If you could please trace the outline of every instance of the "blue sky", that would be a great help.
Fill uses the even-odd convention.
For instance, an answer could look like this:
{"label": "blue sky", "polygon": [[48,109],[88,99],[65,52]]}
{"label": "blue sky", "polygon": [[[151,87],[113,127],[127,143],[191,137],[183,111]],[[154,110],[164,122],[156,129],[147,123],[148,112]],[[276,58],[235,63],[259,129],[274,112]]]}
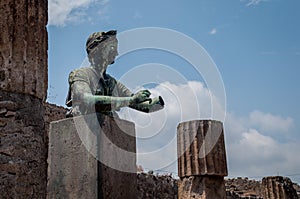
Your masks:
{"label": "blue sky", "polygon": [[[300,96],[299,88],[300,82],[299,76],[300,70],[300,1],[296,0],[230,0],[226,1],[208,0],[200,0],[180,1],[176,0],[152,1],[142,1],[134,0],[126,1],[104,0],[49,0],[49,22],[48,26],[49,40],[49,78],[48,101],[63,106],[68,87],[67,78],[70,71],[81,66],[86,57],[84,46],[87,38],[92,32],[117,29],[120,33],[131,29],[149,27],[156,27],[165,28],[179,32],[192,39],[203,47],[214,62],[222,78],[226,94],[226,107],[221,107],[220,111],[226,110],[226,118],[224,122],[229,172],[230,177],[242,176],[257,177],[271,175],[291,175],[292,180],[300,182],[300,160],[298,156],[300,140],[299,130],[300,112],[299,106]],[[171,95],[163,89],[168,88],[180,101],[182,108],[189,110],[191,106],[182,105],[187,103],[189,92],[183,92],[190,88],[196,93],[202,118],[208,117],[211,110],[206,108],[211,99],[205,79],[185,60],[180,57],[168,52],[152,49],[144,49],[121,56],[109,69],[109,73],[118,79],[122,79],[126,72],[138,66],[149,63],[157,63],[167,66],[183,76],[186,83],[172,81],[172,74],[164,77],[165,82],[158,84],[152,88],[152,92],[162,96],[167,100],[166,109],[161,115],[147,116],[126,110],[124,114],[126,119],[131,119],[137,123],[137,133],[143,137],[139,142],[139,151],[147,153],[163,146],[176,135],[176,125],[183,118],[177,116],[183,113],[174,111],[178,104],[173,103]],[[176,172],[176,164],[172,164],[167,167],[159,166],[155,163],[173,158],[177,148],[166,150],[159,156],[144,159],[140,157],[138,162],[146,168]],[[153,139],[144,139],[143,135],[151,134],[155,130],[161,136],[152,136]],[[161,124],[152,117],[163,118],[167,124],[160,128]],[[195,117],[189,119],[199,119]]]}

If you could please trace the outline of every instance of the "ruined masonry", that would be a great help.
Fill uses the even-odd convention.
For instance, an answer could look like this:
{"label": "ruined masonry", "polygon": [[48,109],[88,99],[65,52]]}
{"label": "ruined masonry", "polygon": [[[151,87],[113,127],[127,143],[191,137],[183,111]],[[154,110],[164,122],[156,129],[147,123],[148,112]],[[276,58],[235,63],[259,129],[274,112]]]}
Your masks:
{"label": "ruined masonry", "polygon": [[189,199],[193,198],[200,199],[225,199],[226,197],[224,176],[227,176],[227,166],[224,139],[223,126],[221,122],[210,120],[197,120],[193,121],[185,122],[179,124],[177,128],[177,139],[178,161],[178,173],[180,180],[178,187],[178,199]]}
{"label": "ruined masonry", "polygon": [[42,198],[46,196],[46,156],[47,152],[45,126],[44,123],[44,102],[47,94],[47,52],[48,46],[46,25],[47,23],[47,0],[41,0],[37,1],[31,0],[1,0],[0,5],[0,100],[0,188],[1,198]]}
{"label": "ruined masonry", "polygon": [[296,191],[293,187],[293,183],[292,182],[289,178],[280,176],[273,176],[269,177],[266,177],[262,179],[263,193],[263,198],[266,199],[298,199],[298,196]]}

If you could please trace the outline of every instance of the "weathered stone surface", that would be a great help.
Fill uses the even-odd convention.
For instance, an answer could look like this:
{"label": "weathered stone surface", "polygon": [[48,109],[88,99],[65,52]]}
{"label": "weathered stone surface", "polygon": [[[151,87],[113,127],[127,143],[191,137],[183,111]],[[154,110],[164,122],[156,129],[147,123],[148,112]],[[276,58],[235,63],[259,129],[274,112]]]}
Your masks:
{"label": "weathered stone surface", "polygon": [[298,196],[296,190],[294,189],[292,181],[289,178],[280,176],[274,176],[270,177],[266,177],[262,179],[262,182],[264,199],[298,199]]}
{"label": "weathered stone surface", "polygon": [[227,174],[227,169],[226,154],[224,140],[223,126],[221,122],[210,120],[196,120],[194,121],[184,122],[179,124],[177,128],[178,160],[178,175],[180,178],[180,182],[178,188],[178,199],[185,199],[196,198],[201,199],[225,199],[226,195],[224,178]]}
{"label": "weathered stone surface", "polygon": [[1,14],[0,21],[0,86],[1,90],[33,95],[43,100],[46,100],[47,90],[47,51],[48,47],[47,40],[47,32],[46,28],[48,15],[47,11],[48,1],[44,0],[35,1],[31,0],[21,0],[17,1],[13,0],[0,0],[0,12]]}
{"label": "weathered stone surface", "polygon": [[44,111],[41,100],[28,95],[11,93],[0,90],[0,96],[2,96],[0,102],[1,106],[8,110],[14,109],[14,112],[0,116],[0,188],[1,198],[37,198],[35,199],[45,198],[46,194],[46,151],[44,121],[43,119]]}
{"label": "weathered stone surface", "polygon": [[251,180],[247,178],[237,177],[239,178],[227,179],[226,178],[225,183],[227,199],[243,199],[245,198],[262,199],[263,194],[262,191],[261,181]]}
{"label": "weathered stone surface", "polygon": [[7,124],[7,122],[1,118],[0,119],[0,127],[5,127]]}
{"label": "weathered stone surface", "polygon": [[178,198],[181,199],[226,199],[226,195],[224,181],[223,177],[217,176],[192,176],[188,177],[182,178],[178,185]]}
{"label": "weathered stone surface", "polygon": [[7,109],[5,108],[0,108],[0,115],[5,114],[7,113]]}
{"label": "weathered stone surface", "polygon": [[293,186],[297,193],[298,197],[299,199],[300,197],[300,185],[296,183],[293,183]]}
{"label": "weathered stone surface", "polygon": [[5,117],[14,117],[18,114],[16,112],[8,111],[5,115]]}
{"label": "weathered stone surface", "polygon": [[[48,142],[48,136],[49,132],[50,122],[61,120],[66,118],[66,113],[68,109],[65,108],[61,106],[56,106],[58,105],[48,103],[44,103],[45,111],[44,119],[45,123],[45,126],[47,138],[47,144]],[[47,148],[48,150],[48,147]]]}
{"label": "weathered stone surface", "polygon": [[[49,165],[48,170],[48,191],[47,198],[128,198],[136,198],[136,178],[135,135],[134,124],[126,121],[104,117],[101,120],[101,127],[95,115],[88,115],[61,120],[50,124],[48,161]],[[127,155],[127,151],[132,151],[131,155]],[[131,132],[131,136],[125,133]],[[103,162],[97,161],[95,157]]]}
{"label": "weathered stone surface", "polygon": [[191,121],[180,123],[177,128],[177,143],[178,147],[177,147],[179,159],[178,160],[178,173],[179,177],[203,175],[228,176],[227,168],[226,153],[225,149],[223,128],[222,123],[217,121],[211,120],[194,120],[196,121]]}
{"label": "weathered stone surface", "polygon": [[68,109],[64,108],[64,107],[53,104],[48,103],[44,103],[45,111],[45,122],[49,124],[47,124],[49,127],[50,122],[55,121],[56,121],[67,118],[66,117],[66,113]]}
{"label": "weathered stone surface", "polygon": [[170,175],[155,175],[147,173],[139,173],[137,176],[137,198],[140,199],[151,199],[155,198],[160,199],[178,199],[177,195],[178,190],[177,183],[177,179],[172,178]]}
{"label": "weathered stone surface", "polygon": [[17,104],[14,102],[9,100],[7,101],[2,101],[1,99],[0,104],[0,108],[3,108],[7,110],[13,110],[13,111],[17,110]]}
{"label": "weathered stone surface", "polygon": [[72,119],[66,119],[55,122],[51,122],[50,126],[48,160],[48,183],[47,198],[51,199],[62,198],[97,198],[97,161],[86,149],[78,136],[74,123]]}
{"label": "weathered stone surface", "polygon": [[44,108],[41,102],[46,98],[47,88],[47,33],[46,29],[47,19],[47,0],[34,1],[30,0],[1,0],[0,3],[0,76],[0,107],[1,111],[0,118],[0,192],[1,198],[45,198],[46,194],[46,152],[44,120]]}
{"label": "weathered stone surface", "polygon": [[[182,185],[182,181],[190,178],[183,178],[183,180],[171,178],[169,175],[154,175],[149,173],[138,173],[138,198],[160,198],[172,198],[177,199],[177,192],[176,187]],[[238,177],[238,178],[225,179],[226,199],[263,199],[263,190],[262,181],[258,181],[251,179]],[[300,192],[300,187],[297,183],[293,183],[294,188]]]}

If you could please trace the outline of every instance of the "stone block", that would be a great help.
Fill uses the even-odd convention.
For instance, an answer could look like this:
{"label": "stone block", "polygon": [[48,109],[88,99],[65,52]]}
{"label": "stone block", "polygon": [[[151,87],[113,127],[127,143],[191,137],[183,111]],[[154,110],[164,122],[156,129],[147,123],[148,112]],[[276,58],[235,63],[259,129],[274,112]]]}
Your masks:
{"label": "stone block", "polygon": [[133,123],[118,119],[113,119],[109,117],[98,117],[94,114],[70,118],[50,123],[49,139],[48,174],[48,179],[47,198],[103,198],[107,199],[114,198],[136,198],[136,157],[135,128]]}
{"label": "stone block", "polygon": [[46,147],[45,130],[43,117],[44,109],[43,104],[41,100],[32,96],[22,94],[6,92],[0,89],[0,107],[9,111],[0,115],[0,198],[27,198],[38,199],[46,197],[46,174],[47,172],[46,157],[47,152]]}
{"label": "stone block", "polygon": [[224,138],[223,126],[221,122],[212,120],[196,120],[194,121],[183,122],[178,125],[177,130],[178,169],[178,173],[179,177],[184,177],[202,175],[227,176],[227,165]]}

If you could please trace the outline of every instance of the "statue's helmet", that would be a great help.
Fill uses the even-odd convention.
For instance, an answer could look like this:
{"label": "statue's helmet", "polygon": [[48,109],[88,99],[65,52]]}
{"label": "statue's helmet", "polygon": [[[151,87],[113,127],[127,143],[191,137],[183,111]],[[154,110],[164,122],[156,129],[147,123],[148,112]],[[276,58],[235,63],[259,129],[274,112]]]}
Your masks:
{"label": "statue's helmet", "polygon": [[102,42],[106,40],[111,37],[115,37],[117,33],[117,31],[115,30],[111,30],[107,32],[95,32],[90,35],[87,40],[86,45],[86,50],[88,54],[94,49],[100,45],[101,43]]}

